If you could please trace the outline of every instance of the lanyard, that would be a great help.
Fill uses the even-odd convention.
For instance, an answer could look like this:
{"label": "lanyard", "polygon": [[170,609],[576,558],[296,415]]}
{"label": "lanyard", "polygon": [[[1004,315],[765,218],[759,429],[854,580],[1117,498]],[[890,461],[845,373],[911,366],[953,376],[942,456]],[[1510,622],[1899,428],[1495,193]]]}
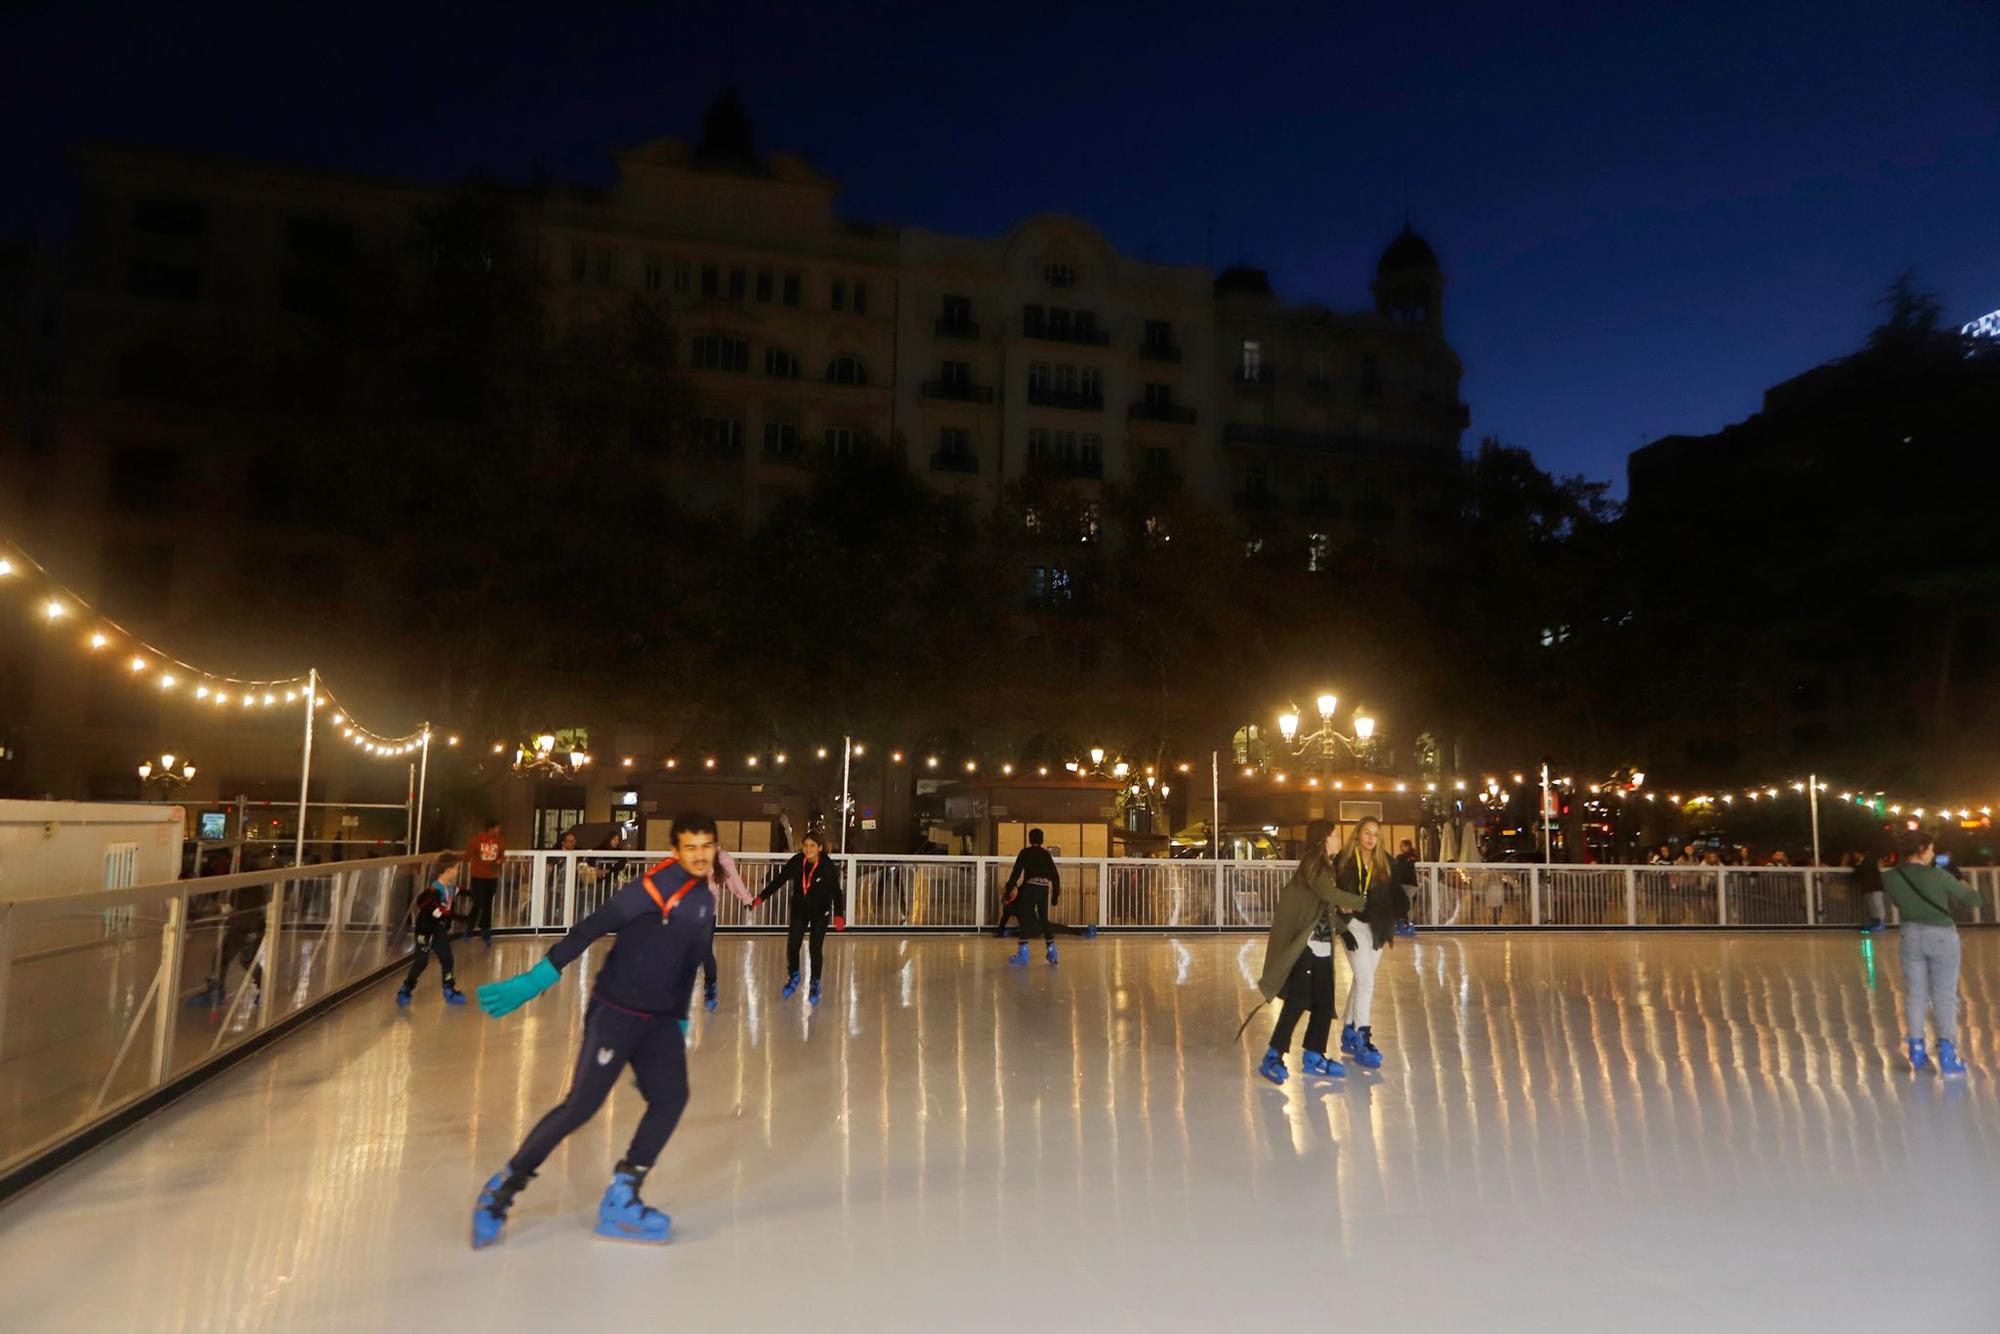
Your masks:
{"label": "lanyard", "polygon": [[801,894],[810,896],[811,886],[818,864],[814,862],[802,862],[801,885]]}
{"label": "lanyard", "polygon": [[689,879],[669,898],[663,898],[653,882],[653,875],[669,867],[677,864],[677,858],[670,857],[647,872],[642,881],[643,887],[659,908],[663,922],[668,920],[674,907],[689,891],[695,882],[694,877]]}

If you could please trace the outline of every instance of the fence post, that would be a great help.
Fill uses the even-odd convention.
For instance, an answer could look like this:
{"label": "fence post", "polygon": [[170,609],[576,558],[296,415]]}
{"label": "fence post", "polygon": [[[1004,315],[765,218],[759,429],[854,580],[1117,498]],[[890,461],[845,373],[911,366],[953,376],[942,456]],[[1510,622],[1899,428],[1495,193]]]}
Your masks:
{"label": "fence post", "polygon": [[563,920],[565,931],[574,926],[577,920],[576,911],[576,887],[578,858],[579,854],[571,852],[555,854],[563,858],[564,868],[564,916]]}
{"label": "fence post", "polygon": [[529,925],[536,932],[546,931],[548,925],[546,917],[547,904],[545,859],[541,853],[531,853],[528,869],[531,879],[529,890]]}
{"label": "fence post", "polygon": [[1637,927],[1636,903],[1636,886],[1637,868],[1627,867],[1624,872],[1626,907],[1626,924],[1630,927]]}
{"label": "fence post", "polygon": [[[853,916],[859,925],[857,889],[857,858],[853,856],[842,857],[842,870],[843,892],[849,914]],[[915,905],[914,885],[911,897],[911,913],[914,917]]]}
{"label": "fence post", "polygon": [[1108,925],[1108,901],[1111,886],[1110,871],[1110,863],[1108,859],[1099,859],[1098,867],[1099,875],[1097,890],[1097,904],[1096,925],[1101,928]]}
{"label": "fence post", "polygon": [[[267,909],[267,918],[264,945],[265,956],[264,981],[260,990],[257,1026],[260,1030],[268,1028],[281,983],[279,946],[281,937],[287,880],[281,873],[273,877]],[[298,868],[292,868],[295,876]]]}
{"label": "fence post", "polygon": [[1716,872],[1717,890],[1718,926],[1728,926],[1727,903],[1727,879],[1728,871],[1726,867],[1719,867]]}
{"label": "fence post", "polygon": [[179,979],[181,968],[181,948],[187,899],[185,895],[178,895],[168,902],[168,917],[163,927],[159,1008],[156,1017],[151,1066],[151,1087],[160,1088],[170,1070],[176,1022],[180,1008]]}
{"label": "fence post", "polygon": [[983,934],[986,915],[986,890],[988,879],[993,873],[997,859],[982,857],[975,863],[975,877],[972,924],[975,935]]}
{"label": "fence post", "polygon": [[1225,928],[1225,905],[1226,901],[1224,871],[1224,863],[1220,855],[1220,842],[1219,836],[1215,843],[1216,852],[1214,894],[1214,922],[1218,933]]}
{"label": "fence post", "polygon": [[13,904],[0,905],[0,1051],[4,1051],[6,1024],[11,977],[12,956],[14,951],[14,918],[16,910]]}
{"label": "fence post", "polygon": [[1531,926],[1541,926],[1541,867],[1530,865],[1530,892]]}
{"label": "fence post", "polygon": [[1819,874],[1818,869],[1810,869],[1804,873],[1804,897],[1805,925],[1810,926],[1818,925],[1818,915],[1815,910],[1816,893]]}

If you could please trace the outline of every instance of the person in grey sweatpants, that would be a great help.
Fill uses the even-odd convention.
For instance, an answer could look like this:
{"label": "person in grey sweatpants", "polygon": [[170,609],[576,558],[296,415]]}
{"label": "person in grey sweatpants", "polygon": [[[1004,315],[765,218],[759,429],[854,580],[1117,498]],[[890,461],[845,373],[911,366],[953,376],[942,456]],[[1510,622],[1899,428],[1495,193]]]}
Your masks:
{"label": "person in grey sweatpants", "polygon": [[1928,1063],[1925,1040],[1927,1016],[1934,1025],[1938,1040],[1938,1070],[1945,1075],[1964,1075],[1966,1068],[1955,1051],[1958,983],[1962,948],[1951,906],[1955,901],[1969,908],[1979,906],[1979,894],[1936,865],[1933,837],[1915,830],[1905,837],[1898,863],[1882,872],[1883,889],[1900,913],[1900,958],[1904,984],[1908,1054],[1912,1071],[1921,1071]]}

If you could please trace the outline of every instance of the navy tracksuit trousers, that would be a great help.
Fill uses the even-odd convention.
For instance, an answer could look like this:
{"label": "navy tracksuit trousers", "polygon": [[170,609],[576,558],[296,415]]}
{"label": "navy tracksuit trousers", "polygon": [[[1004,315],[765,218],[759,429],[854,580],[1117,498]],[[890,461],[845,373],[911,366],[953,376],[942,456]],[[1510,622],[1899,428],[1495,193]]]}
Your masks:
{"label": "navy tracksuit trousers", "polygon": [[587,1123],[598,1112],[628,1063],[647,1104],[624,1159],[641,1170],[653,1166],[684,1111],[689,1097],[685,1042],[677,1020],[663,1015],[644,1015],[610,1006],[593,997],[587,1010],[581,1048],[566,1099],[537,1122],[510,1163],[510,1170],[522,1176],[534,1173],[564,1138]]}

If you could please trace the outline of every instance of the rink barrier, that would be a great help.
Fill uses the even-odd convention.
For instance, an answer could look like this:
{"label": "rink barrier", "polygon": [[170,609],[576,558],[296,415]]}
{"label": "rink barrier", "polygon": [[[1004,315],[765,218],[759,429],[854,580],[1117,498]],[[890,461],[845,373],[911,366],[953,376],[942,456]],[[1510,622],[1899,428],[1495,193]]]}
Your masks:
{"label": "rink barrier", "polygon": [[[1420,863],[1412,909],[1416,925],[1440,929],[1858,927],[1867,916],[1846,869],[1828,868]],[[1057,857],[1063,896],[1051,915],[1057,923],[1113,930],[1263,930],[1294,864],[1281,861]],[[994,927],[1012,857],[854,855],[836,857],[846,893],[848,925],[861,930],[966,932]],[[496,929],[527,933],[564,932],[663,855],[657,852],[514,851],[502,865],[494,913]],[[776,899],[753,911],[726,894],[718,909],[721,930],[783,930],[787,904]],[[1972,868],[1963,873],[1983,897],[1973,922],[2000,921],[2000,869]],[[786,854],[735,853],[746,887],[756,893],[782,868]]]}
{"label": "rink barrier", "polygon": [[[140,1120],[326,1009],[404,966],[409,950],[409,912],[428,856],[399,856],[278,869],[0,903],[0,1201]],[[219,959],[223,962],[223,995],[214,1005],[203,1001]],[[103,1004],[77,1005],[78,996],[104,997]]]}

